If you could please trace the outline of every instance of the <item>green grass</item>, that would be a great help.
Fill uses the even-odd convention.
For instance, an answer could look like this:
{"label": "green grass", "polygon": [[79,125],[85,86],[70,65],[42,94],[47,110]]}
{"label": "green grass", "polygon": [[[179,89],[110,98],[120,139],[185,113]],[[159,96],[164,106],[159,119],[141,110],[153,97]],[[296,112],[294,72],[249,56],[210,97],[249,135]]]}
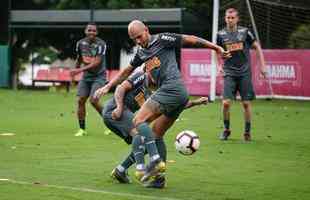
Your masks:
{"label": "green grass", "polygon": [[[243,124],[241,108],[239,103],[234,103],[232,110],[232,135],[231,140],[224,142],[218,141],[218,134],[222,129],[220,103],[216,102],[204,107],[194,108],[183,113],[180,120],[169,130],[165,137],[168,149],[168,160],[175,160],[175,163],[168,163],[167,178],[168,186],[165,190],[146,189],[135,182],[128,185],[114,183],[109,176],[111,171],[127,154],[129,147],[114,135],[107,135],[103,134],[105,127],[97,113],[88,104],[87,129],[91,136],[77,138],[72,135],[78,129],[75,114],[75,93],[36,91],[27,90],[23,91],[0,90],[0,133],[15,133],[15,136],[0,136],[0,179],[9,179],[13,181],[0,181],[0,200],[7,200],[19,199],[24,200],[61,200],[65,199],[80,200],[101,200],[178,199],[203,200],[207,199],[238,200],[259,200],[292,199],[305,200],[310,199],[310,125],[309,121],[310,109],[310,102],[276,100],[270,101],[260,100],[253,102],[253,140],[250,144],[242,141]],[[176,134],[185,129],[191,129],[199,134],[201,141],[201,146],[198,152],[191,156],[182,156],[175,151],[173,141]],[[133,178],[133,168],[129,172]]]}

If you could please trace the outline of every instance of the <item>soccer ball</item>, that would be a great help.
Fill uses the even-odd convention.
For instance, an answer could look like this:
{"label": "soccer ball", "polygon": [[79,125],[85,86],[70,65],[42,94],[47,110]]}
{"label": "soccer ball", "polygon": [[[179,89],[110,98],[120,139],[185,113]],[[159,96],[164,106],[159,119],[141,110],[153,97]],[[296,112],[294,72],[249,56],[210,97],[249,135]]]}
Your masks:
{"label": "soccer ball", "polygon": [[176,136],[175,140],[175,144],[176,150],[180,153],[184,155],[191,155],[197,151],[200,145],[200,141],[198,136],[195,132],[188,130],[186,130],[181,132]]}

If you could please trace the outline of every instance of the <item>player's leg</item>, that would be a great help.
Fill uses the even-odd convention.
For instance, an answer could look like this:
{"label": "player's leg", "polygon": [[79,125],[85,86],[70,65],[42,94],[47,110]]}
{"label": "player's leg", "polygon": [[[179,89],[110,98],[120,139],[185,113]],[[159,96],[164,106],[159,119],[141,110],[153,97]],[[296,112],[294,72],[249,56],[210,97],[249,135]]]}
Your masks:
{"label": "player's leg", "polygon": [[[129,134],[133,127],[132,121],[133,117],[133,113],[128,110],[125,110],[122,115],[122,117],[118,120],[113,120],[112,117],[112,111],[114,110],[114,106],[109,105],[109,101],[103,110],[102,114],[103,120],[106,126],[113,132],[121,138],[128,144],[130,145],[132,141],[132,136]],[[115,168],[113,170],[111,174],[112,177],[117,180],[121,183],[130,183],[130,180],[127,172],[128,168],[134,164],[135,160],[134,156],[132,152],[130,152],[130,154]]]}
{"label": "player's leg", "polygon": [[252,109],[251,102],[254,98],[255,100],[255,94],[252,83],[251,77],[252,76],[249,75],[241,77],[240,82],[240,94],[242,101],[242,105],[244,113],[244,140],[246,141],[250,141],[251,139],[251,123]]}
{"label": "player's leg", "polygon": [[[166,162],[167,158],[167,151],[166,146],[164,140],[164,136],[168,129],[172,126],[179,115],[184,109],[186,105],[187,101],[186,99],[183,104],[180,105],[173,110],[168,109],[170,108],[164,109],[168,112],[166,112],[156,119],[153,124],[153,131],[155,135],[155,139],[158,150],[159,153],[163,161]],[[166,184],[165,173],[159,173],[155,175],[155,176],[152,180],[145,184],[145,187],[158,188],[160,189],[165,187]]]}
{"label": "player's leg", "polygon": [[91,105],[95,108],[97,112],[101,115],[102,110],[103,108],[101,104],[100,103],[98,98],[94,98],[93,96],[96,90],[102,87],[106,84],[106,81],[102,79],[98,79],[94,81],[91,86],[90,97],[90,101]]}
{"label": "player's leg", "polygon": [[75,135],[76,136],[83,136],[87,134],[86,131],[86,120],[85,122],[86,114],[86,105],[85,105],[89,95],[90,91],[90,86],[83,80],[81,80],[78,85],[78,90],[77,94],[78,98],[77,103],[77,114],[79,126],[79,129]]}
{"label": "player's leg", "polygon": [[234,77],[229,76],[225,76],[224,79],[224,88],[223,92],[222,109],[224,130],[220,135],[220,139],[223,140],[227,140],[231,133],[230,128],[230,114],[231,100],[233,100],[235,98],[237,85],[236,80]]}
{"label": "player's leg", "polygon": [[149,98],[142,106],[133,119],[133,123],[138,133],[133,138],[133,142],[132,144],[136,162],[137,162],[137,173],[136,173],[138,180],[144,172],[143,166],[139,164],[139,160],[140,162],[143,155],[144,158],[143,144],[144,144],[146,151],[149,155],[150,159],[150,163],[146,173],[153,171],[157,166],[162,167],[161,159],[158,153],[158,151],[155,143],[154,136],[152,129],[149,127],[148,123],[157,118],[161,114],[160,107],[159,103]]}
{"label": "player's leg", "polygon": [[244,119],[245,123],[244,128],[245,126],[244,131],[244,137],[245,141],[250,141],[251,139],[251,112],[252,114],[251,102],[249,101],[242,101],[242,103],[244,114]]}

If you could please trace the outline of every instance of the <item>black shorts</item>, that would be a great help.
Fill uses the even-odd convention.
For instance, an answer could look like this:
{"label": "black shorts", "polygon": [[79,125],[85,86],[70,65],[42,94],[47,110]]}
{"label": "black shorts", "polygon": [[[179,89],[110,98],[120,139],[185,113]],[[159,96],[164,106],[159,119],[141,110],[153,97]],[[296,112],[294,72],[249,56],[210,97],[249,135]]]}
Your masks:
{"label": "black shorts", "polygon": [[236,95],[238,91],[239,93],[242,101],[250,101],[254,99],[255,99],[255,93],[254,91],[252,82],[251,77],[250,75],[240,76],[230,76],[226,75],[228,76],[224,76],[224,84],[223,99],[232,99],[232,100],[236,99]]}
{"label": "black shorts", "polygon": [[106,84],[106,80],[105,79],[101,79],[89,80],[83,80],[83,79],[79,81],[78,88],[77,96],[83,97],[87,97],[92,96],[94,95],[95,91],[101,87],[102,87]]}

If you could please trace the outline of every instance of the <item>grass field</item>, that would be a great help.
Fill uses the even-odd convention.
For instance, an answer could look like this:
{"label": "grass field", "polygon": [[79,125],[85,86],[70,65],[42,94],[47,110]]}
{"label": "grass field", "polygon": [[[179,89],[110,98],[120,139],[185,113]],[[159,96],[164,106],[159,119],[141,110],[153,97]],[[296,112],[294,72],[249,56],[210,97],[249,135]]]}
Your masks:
{"label": "grass field", "polygon": [[[232,111],[232,135],[231,140],[224,142],[218,140],[218,134],[222,129],[220,106],[219,102],[185,111],[180,119],[166,135],[166,141],[168,149],[168,160],[176,161],[168,164],[167,177],[167,188],[160,190],[144,188],[135,182],[128,185],[119,184],[112,181],[109,175],[111,171],[127,154],[129,147],[114,134],[108,135],[104,134],[105,127],[98,114],[88,105],[87,129],[91,136],[83,137],[73,137],[77,127],[75,115],[75,93],[39,91],[20,91],[0,90],[0,133],[15,133],[14,137],[0,135],[0,200],[62,200],[66,199],[79,200],[142,200],[146,199],[171,200],[204,200],[208,199],[237,200],[277,200],[290,199],[306,200],[310,199],[310,102],[276,100],[270,101],[260,100],[254,101],[253,118],[253,141],[245,144],[242,139],[243,126],[241,109],[239,103],[234,103]],[[199,134],[201,141],[201,148],[195,155],[186,157],[177,153],[174,148],[173,141],[176,134],[185,129],[191,129]],[[129,175],[133,178],[133,168]]]}

